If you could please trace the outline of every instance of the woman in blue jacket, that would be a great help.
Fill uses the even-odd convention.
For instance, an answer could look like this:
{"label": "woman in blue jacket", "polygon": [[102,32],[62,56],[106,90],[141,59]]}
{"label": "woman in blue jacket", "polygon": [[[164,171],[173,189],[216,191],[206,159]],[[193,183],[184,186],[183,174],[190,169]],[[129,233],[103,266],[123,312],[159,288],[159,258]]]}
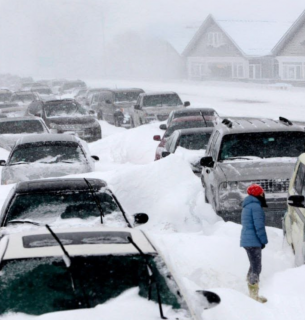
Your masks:
{"label": "woman in blue jacket", "polygon": [[260,302],[265,303],[267,299],[259,296],[259,276],[261,272],[261,264],[262,250],[268,242],[265,227],[265,214],[262,207],[267,207],[266,201],[263,188],[255,183],[253,185],[249,186],[247,190],[248,196],[244,199],[241,220],[242,226],[240,246],[246,250],[250,263],[249,271],[247,276],[249,292],[250,297]]}

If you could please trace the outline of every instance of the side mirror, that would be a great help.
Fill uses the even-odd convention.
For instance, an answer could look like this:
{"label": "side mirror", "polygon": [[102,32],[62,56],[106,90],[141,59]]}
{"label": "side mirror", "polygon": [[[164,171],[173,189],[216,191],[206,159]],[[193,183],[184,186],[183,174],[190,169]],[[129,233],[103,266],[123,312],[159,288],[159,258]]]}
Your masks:
{"label": "side mirror", "polygon": [[90,157],[96,161],[99,161],[99,157],[94,155],[93,155]]}
{"label": "side mirror", "polygon": [[6,161],[4,160],[0,160],[0,166],[6,166]]}
{"label": "side mirror", "polygon": [[171,153],[167,151],[163,151],[162,154],[162,158],[164,158],[170,155]]}
{"label": "side mirror", "polygon": [[203,290],[202,290],[195,291],[199,294],[202,295],[203,299],[203,308],[206,309],[210,309],[218,305],[221,301],[220,297],[216,294],[212,292]]}
{"label": "side mirror", "polygon": [[49,130],[51,134],[57,134],[58,132],[58,130],[56,129],[51,129]]}
{"label": "side mirror", "polygon": [[153,138],[153,140],[157,141],[161,141],[161,139],[160,135],[155,135]]}
{"label": "side mirror", "polygon": [[[292,195],[291,197],[290,195],[287,202],[289,206],[303,208],[305,207],[304,204],[304,200],[305,200],[304,196],[300,195]],[[1,164],[1,160],[0,162]]]}
{"label": "side mirror", "polygon": [[142,110],[141,109],[140,105],[134,105],[134,109],[138,110]]}
{"label": "side mirror", "polygon": [[89,110],[88,114],[89,112],[89,115],[95,115],[95,111],[93,110]]}
{"label": "side mirror", "polygon": [[184,107],[186,107],[190,106],[190,102],[189,101],[185,101],[184,103]]}
{"label": "side mirror", "polygon": [[212,157],[208,156],[210,157],[205,157],[201,158],[200,163],[200,165],[204,167],[208,167],[212,168],[214,166],[214,162]]}
{"label": "side mirror", "polygon": [[106,100],[105,102],[106,104],[110,104],[113,103],[109,100]]}
{"label": "side mirror", "polygon": [[40,113],[36,113],[35,116],[37,117],[41,117],[43,115]]}
{"label": "side mirror", "polygon": [[167,130],[167,125],[166,124],[162,124],[158,127],[162,130]]}
{"label": "side mirror", "polygon": [[149,218],[147,214],[143,213],[138,213],[134,215],[134,220],[135,224],[144,224],[148,222]]}

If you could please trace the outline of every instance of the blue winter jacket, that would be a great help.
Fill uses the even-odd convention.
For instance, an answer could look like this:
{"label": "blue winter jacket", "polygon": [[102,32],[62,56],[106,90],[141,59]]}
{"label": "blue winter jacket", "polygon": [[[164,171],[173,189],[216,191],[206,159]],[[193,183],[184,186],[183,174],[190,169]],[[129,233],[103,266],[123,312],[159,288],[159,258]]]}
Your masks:
{"label": "blue winter jacket", "polygon": [[241,218],[242,227],[241,236],[240,247],[260,247],[264,244],[268,243],[265,227],[265,214],[258,199],[252,196],[247,196],[244,200],[243,204],[243,208]]}

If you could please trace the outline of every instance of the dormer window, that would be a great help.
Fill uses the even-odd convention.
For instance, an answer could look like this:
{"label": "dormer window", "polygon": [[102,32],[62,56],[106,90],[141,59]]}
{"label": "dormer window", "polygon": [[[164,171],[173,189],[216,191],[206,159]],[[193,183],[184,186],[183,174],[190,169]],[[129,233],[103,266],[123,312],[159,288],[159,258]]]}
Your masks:
{"label": "dormer window", "polygon": [[222,46],[224,43],[223,34],[219,32],[209,32],[207,35],[207,45],[209,46],[216,47],[214,48]]}

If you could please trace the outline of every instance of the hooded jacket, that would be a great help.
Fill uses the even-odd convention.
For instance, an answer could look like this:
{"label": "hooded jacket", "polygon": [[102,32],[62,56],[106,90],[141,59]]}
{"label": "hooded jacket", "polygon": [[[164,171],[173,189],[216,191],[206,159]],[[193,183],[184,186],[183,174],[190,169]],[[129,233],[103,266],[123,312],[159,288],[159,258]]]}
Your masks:
{"label": "hooded jacket", "polygon": [[261,247],[264,243],[264,245],[268,243],[267,235],[265,228],[265,214],[261,206],[260,201],[256,197],[252,196],[247,196],[244,200],[243,204],[243,208],[241,218],[242,227],[241,236],[240,247]]}

